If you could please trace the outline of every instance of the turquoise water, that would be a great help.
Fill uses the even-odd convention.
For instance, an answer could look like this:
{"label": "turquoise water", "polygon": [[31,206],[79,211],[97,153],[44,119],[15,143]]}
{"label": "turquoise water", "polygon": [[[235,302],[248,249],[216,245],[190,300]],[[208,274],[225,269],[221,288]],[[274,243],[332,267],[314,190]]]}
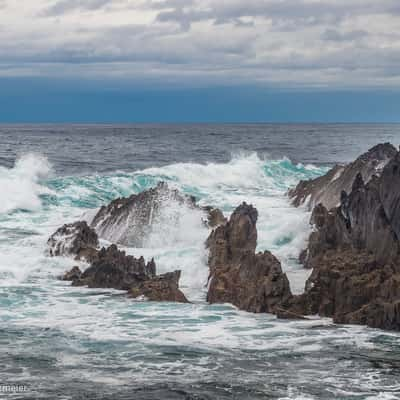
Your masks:
{"label": "turquoise water", "polygon": [[287,190],[300,180],[319,176],[327,170],[328,165],[293,162],[287,158],[252,152],[238,152],[225,161],[189,161],[132,169],[119,167],[109,171],[83,171],[79,175],[66,169],[62,174],[59,162],[38,152],[21,154],[12,165],[0,167],[0,185],[3,189],[0,209],[0,383],[27,385],[27,393],[7,395],[7,398],[80,399],[266,399],[394,399],[400,397],[400,338],[398,334],[354,326],[334,326],[329,319],[314,318],[309,321],[281,321],[270,315],[254,315],[239,311],[229,305],[210,305],[206,304],[207,254],[203,244],[209,233],[201,222],[201,212],[168,204],[163,217],[148,238],[145,248],[126,248],[128,253],[147,258],[155,257],[158,272],[182,269],[181,288],[193,303],[189,304],[157,303],[134,301],[118,291],[74,288],[56,278],[76,263],[66,258],[52,259],[45,254],[47,237],[64,223],[91,217],[97,208],[115,198],[142,191],[164,181],[184,192],[196,196],[201,204],[218,206],[228,215],[242,200],[254,204],[259,211],[258,248],[271,250],[280,259],[295,292],[301,292],[308,273],[296,262],[299,251],[304,248],[310,229],[306,210],[291,207],[285,195]]}

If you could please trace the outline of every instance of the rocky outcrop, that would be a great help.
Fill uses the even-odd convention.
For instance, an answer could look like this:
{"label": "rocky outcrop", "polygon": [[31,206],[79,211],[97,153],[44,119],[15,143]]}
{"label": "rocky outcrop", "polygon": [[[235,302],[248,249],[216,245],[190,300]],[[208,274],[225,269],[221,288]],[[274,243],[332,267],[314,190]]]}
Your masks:
{"label": "rocky outcrop", "polygon": [[322,204],[328,209],[339,206],[342,191],[350,192],[354,181],[357,175],[361,174],[364,182],[369,182],[373,175],[380,175],[386,164],[395,156],[397,152],[394,146],[389,143],[383,143],[371,148],[368,152],[362,155],[353,162],[345,166],[336,165],[325,175],[312,180],[302,181],[293,189],[288,192],[289,196],[292,200],[293,205],[297,207],[306,203],[311,211],[317,204]]}
{"label": "rocky outcrop", "polygon": [[133,297],[143,296],[149,300],[158,301],[187,302],[186,298],[179,288],[180,271],[177,271],[158,276],[156,274],[156,266],[154,260],[146,263],[143,257],[138,258],[128,255],[123,251],[118,250],[117,245],[111,245],[110,247],[101,249],[98,253],[97,257],[85,271],[81,272],[79,268],[75,267],[64,275],[63,280],[67,280],[72,281],[72,286],[87,286],[90,288],[110,288],[128,291],[129,295]]}
{"label": "rocky outcrop", "polygon": [[179,211],[182,207],[186,207],[204,212],[206,225],[212,228],[224,222],[224,217],[221,211],[212,207],[201,207],[196,204],[196,200],[193,196],[189,196],[182,194],[176,189],[171,189],[165,182],[160,182],[156,187],[131,196],[127,198],[119,198],[111,202],[109,205],[101,207],[91,222],[91,227],[95,229],[100,238],[105,239],[113,243],[138,248],[143,247],[154,226],[162,220],[164,211],[175,207],[175,213],[167,214],[167,220],[162,223],[172,223],[179,218]]}
{"label": "rocky outcrop", "polygon": [[206,213],[207,217],[206,225],[210,228],[215,228],[226,223],[227,221],[226,217],[224,215],[221,210],[218,209],[210,206],[205,206],[207,207],[202,207],[202,210]]}
{"label": "rocky outcrop", "polygon": [[284,273],[278,260],[269,252],[255,254],[257,239],[257,233],[256,224],[258,216],[257,210],[251,206],[244,203],[235,210],[226,224],[218,227],[212,232],[207,241],[207,246],[209,250],[209,262],[210,274],[207,300],[211,303],[231,303],[243,310],[257,313],[264,312],[273,312],[286,303],[291,297],[288,279]]}
{"label": "rocky outcrop", "polygon": [[87,225],[86,221],[79,221],[74,223],[65,225],[58,229],[49,239],[47,243],[50,256],[74,256],[78,259],[86,259],[90,262],[97,253],[95,250],[99,244],[98,237],[95,231]]}
{"label": "rocky outcrop", "polygon": [[129,291],[129,295],[134,298],[143,297],[151,301],[161,301],[176,302],[187,303],[188,301],[184,295],[179,289],[180,271],[174,271],[163,275],[155,276],[150,279],[145,280],[132,287]]}
{"label": "rocky outcrop", "polygon": [[143,247],[145,239],[151,231],[152,226],[164,208],[173,202],[179,205],[186,205],[193,208],[195,204],[194,198],[181,195],[177,190],[170,189],[166,183],[159,183],[156,187],[126,198],[120,198],[113,201],[108,205],[101,207],[90,224],[96,231],[100,237],[116,244],[120,244],[133,247]]}
{"label": "rocky outcrop", "polygon": [[155,276],[155,264],[153,259],[146,264],[143,257],[137,258],[127,255],[124,251],[120,251],[116,245],[112,245],[107,248],[102,248],[98,253],[97,259],[91,263],[91,266],[83,272],[79,279],[73,281],[73,285],[78,286],[87,286],[91,288],[110,288],[122,290],[128,290],[136,283]]}
{"label": "rocky outcrop", "polygon": [[372,176],[366,184],[361,174],[357,174],[349,194],[342,192],[339,206],[328,211],[322,204],[317,205],[312,214],[313,232],[310,237],[305,264],[314,270],[307,282],[305,292],[293,307],[298,311],[302,308],[304,313],[316,313],[334,318],[334,322],[366,324],[373,327],[400,330],[400,315],[399,311],[400,289],[400,153],[395,154],[378,176]]}

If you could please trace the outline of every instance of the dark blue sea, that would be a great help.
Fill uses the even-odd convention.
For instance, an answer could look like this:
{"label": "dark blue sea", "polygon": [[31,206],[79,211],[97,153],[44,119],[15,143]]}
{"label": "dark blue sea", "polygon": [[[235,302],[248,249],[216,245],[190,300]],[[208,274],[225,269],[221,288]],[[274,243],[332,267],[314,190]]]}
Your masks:
{"label": "dark blue sea", "polygon": [[[227,215],[244,200],[253,204],[259,210],[258,249],[271,251],[279,258],[295,292],[300,294],[309,273],[297,263],[298,253],[305,247],[310,230],[308,210],[292,208],[285,193],[300,180],[320,176],[334,164],[348,162],[379,142],[400,143],[400,125],[262,125],[0,125],[0,398],[41,399],[249,399],[352,399],[400,399],[400,334],[363,327],[334,325],[330,319],[316,317],[302,321],[282,321],[269,314],[255,315],[239,311],[229,304],[211,305],[206,304],[207,254],[204,244],[209,232],[196,215],[198,211],[172,204],[165,209],[165,216],[149,235],[144,248],[125,248],[129,254],[156,259],[158,273],[182,269],[181,287],[191,304],[155,303],[128,299],[123,292],[72,287],[57,278],[77,263],[69,258],[50,258],[46,252],[46,239],[61,225],[91,216],[101,206],[115,198],[141,192],[163,181],[185,193],[196,196],[201,204],[217,206]],[[8,385],[18,385],[24,390],[14,390]]]}

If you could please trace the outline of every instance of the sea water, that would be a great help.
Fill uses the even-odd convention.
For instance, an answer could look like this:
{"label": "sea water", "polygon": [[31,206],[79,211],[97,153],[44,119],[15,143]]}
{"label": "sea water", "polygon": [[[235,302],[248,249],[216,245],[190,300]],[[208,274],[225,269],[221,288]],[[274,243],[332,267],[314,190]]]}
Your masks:
{"label": "sea water", "polygon": [[267,314],[248,314],[228,304],[210,305],[206,304],[207,254],[204,243],[210,231],[201,223],[201,212],[170,203],[163,211],[143,248],[124,248],[131,255],[155,258],[158,273],[181,269],[181,287],[191,304],[157,303],[132,300],[119,291],[77,288],[59,280],[59,276],[76,264],[72,259],[47,257],[46,240],[62,224],[92,217],[98,208],[115,198],[141,192],[163,181],[185,193],[196,197],[200,204],[219,207],[227,216],[244,200],[258,208],[258,250],[269,250],[278,257],[289,278],[293,292],[301,293],[309,273],[297,263],[299,252],[305,248],[310,229],[308,209],[291,207],[286,192],[300,181],[323,175],[336,162],[348,162],[378,142],[390,141],[396,145],[400,142],[400,125],[137,125],[115,126],[21,125],[0,127],[0,385],[24,385],[26,392],[0,393],[0,398],[85,399],[400,399],[400,334],[363,327],[334,325],[330,319],[314,317],[307,321],[284,321]]}

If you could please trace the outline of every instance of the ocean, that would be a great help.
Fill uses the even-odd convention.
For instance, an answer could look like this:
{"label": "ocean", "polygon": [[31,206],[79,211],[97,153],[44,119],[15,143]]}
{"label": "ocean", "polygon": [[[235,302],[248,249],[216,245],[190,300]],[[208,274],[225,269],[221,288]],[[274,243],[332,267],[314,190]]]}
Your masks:
{"label": "ocean", "polygon": [[[248,125],[0,125],[0,398],[15,399],[268,399],[400,399],[400,334],[363,327],[334,325],[330,319],[316,317],[299,321],[278,320],[272,315],[243,313],[229,304],[211,305],[206,304],[207,256],[204,244],[209,232],[192,209],[165,209],[165,216],[147,238],[145,248],[125,248],[129,254],[155,259],[158,273],[182,269],[181,287],[191,304],[156,303],[132,300],[119,291],[78,288],[59,280],[59,276],[76,264],[72,259],[47,257],[46,240],[61,225],[91,216],[97,208],[115,198],[141,192],[163,181],[185,193],[196,196],[200,204],[220,207],[227,215],[244,200],[259,210],[258,249],[271,251],[279,258],[295,292],[300,294],[309,273],[298,264],[297,255],[305,247],[310,228],[308,210],[292,208],[286,196],[286,191],[300,180],[321,176],[335,163],[349,162],[377,143],[389,141],[397,146],[400,142],[400,125],[317,124],[299,125],[256,124]],[[7,392],[7,385],[20,385],[24,390]]]}

